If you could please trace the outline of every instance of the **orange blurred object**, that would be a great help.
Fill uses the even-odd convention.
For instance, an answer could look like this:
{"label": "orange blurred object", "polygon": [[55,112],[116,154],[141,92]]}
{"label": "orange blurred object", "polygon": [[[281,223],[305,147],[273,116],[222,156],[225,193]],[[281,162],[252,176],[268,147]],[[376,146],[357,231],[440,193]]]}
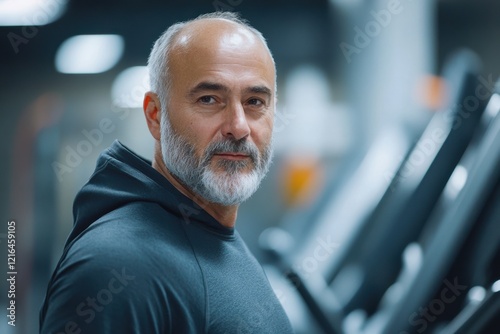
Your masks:
{"label": "orange blurred object", "polygon": [[431,110],[436,111],[444,107],[446,103],[447,94],[446,93],[446,84],[445,80],[441,77],[432,75],[426,75],[420,80],[417,91],[417,98],[420,103]]}
{"label": "orange blurred object", "polygon": [[315,197],[315,196],[321,188],[323,179],[323,167],[319,159],[314,157],[291,157],[286,160],[284,164],[282,178],[284,197],[285,203],[290,206],[302,206],[310,204]]}

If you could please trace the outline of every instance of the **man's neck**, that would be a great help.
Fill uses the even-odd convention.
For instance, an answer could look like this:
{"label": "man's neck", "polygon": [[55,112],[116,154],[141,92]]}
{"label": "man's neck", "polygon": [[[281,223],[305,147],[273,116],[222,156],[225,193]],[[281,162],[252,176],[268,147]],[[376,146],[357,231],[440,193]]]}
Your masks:
{"label": "man's neck", "polygon": [[233,228],[236,222],[238,206],[226,206],[215,203],[209,202],[195,193],[189,188],[182,183],[173,175],[172,175],[163,162],[160,156],[156,152],[152,165],[152,167],[160,173],[178,190],[193,201],[214,218],[222,225],[228,228]]}

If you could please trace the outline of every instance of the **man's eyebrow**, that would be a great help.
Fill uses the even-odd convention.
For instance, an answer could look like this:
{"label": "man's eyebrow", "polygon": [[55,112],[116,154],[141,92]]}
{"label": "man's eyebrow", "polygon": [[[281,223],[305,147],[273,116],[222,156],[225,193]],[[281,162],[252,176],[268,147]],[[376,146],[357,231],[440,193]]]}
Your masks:
{"label": "man's eyebrow", "polygon": [[261,85],[259,86],[252,86],[245,89],[245,93],[249,93],[262,94],[266,95],[269,97],[271,97],[272,93],[271,89],[268,88],[268,87]]}
{"label": "man's eyebrow", "polygon": [[199,83],[189,91],[189,95],[191,96],[195,95],[200,92],[205,91],[217,91],[228,92],[229,88],[219,83],[206,81],[204,81]]}
{"label": "man's eyebrow", "polygon": [[[204,81],[199,83],[189,91],[189,96],[193,96],[201,92],[206,91],[215,91],[228,92],[231,90],[226,86],[219,83],[207,81]],[[272,93],[271,89],[266,86],[262,85],[258,85],[256,86],[252,86],[245,89],[244,93],[248,94],[250,93],[267,95],[268,97],[272,97]]]}

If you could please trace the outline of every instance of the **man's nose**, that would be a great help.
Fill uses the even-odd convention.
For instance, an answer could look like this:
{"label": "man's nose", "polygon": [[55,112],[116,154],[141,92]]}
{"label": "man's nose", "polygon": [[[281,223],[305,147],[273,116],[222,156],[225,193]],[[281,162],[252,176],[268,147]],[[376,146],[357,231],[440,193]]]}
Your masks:
{"label": "man's nose", "polygon": [[239,103],[235,103],[228,107],[224,116],[224,123],[221,130],[224,137],[232,137],[236,140],[242,139],[246,137],[250,134],[250,128],[247,120],[246,115],[244,108],[242,104],[238,102]]}

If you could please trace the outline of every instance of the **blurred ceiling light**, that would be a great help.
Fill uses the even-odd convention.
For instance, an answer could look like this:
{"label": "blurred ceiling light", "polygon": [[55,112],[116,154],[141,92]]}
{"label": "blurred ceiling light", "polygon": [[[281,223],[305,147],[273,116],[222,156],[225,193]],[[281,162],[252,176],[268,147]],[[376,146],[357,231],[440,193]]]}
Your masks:
{"label": "blurred ceiling light", "polygon": [[125,108],[141,108],[145,91],[149,91],[149,74],[146,66],[134,66],[126,69],[119,74],[114,81],[112,87],[111,92],[113,104],[118,107]]}
{"label": "blurred ceiling light", "polygon": [[484,287],[480,286],[474,286],[468,291],[468,295],[467,296],[470,302],[477,304],[484,300],[484,299],[486,295],[486,290]]}
{"label": "blurred ceiling light", "polygon": [[495,293],[500,291],[500,280],[498,280],[494,282],[491,287],[491,290]]}
{"label": "blurred ceiling light", "polygon": [[122,37],[118,35],[78,35],[70,38],[63,42],[56,53],[55,65],[57,70],[62,73],[71,73],[75,74],[92,73],[100,73],[108,70],[117,64],[123,54],[124,48],[124,41]]}
{"label": "blurred ceiling light", "polygon": [[62,16],[66,8],[67,0],[0,0],[0,26],[42,26],[53,22]]}

